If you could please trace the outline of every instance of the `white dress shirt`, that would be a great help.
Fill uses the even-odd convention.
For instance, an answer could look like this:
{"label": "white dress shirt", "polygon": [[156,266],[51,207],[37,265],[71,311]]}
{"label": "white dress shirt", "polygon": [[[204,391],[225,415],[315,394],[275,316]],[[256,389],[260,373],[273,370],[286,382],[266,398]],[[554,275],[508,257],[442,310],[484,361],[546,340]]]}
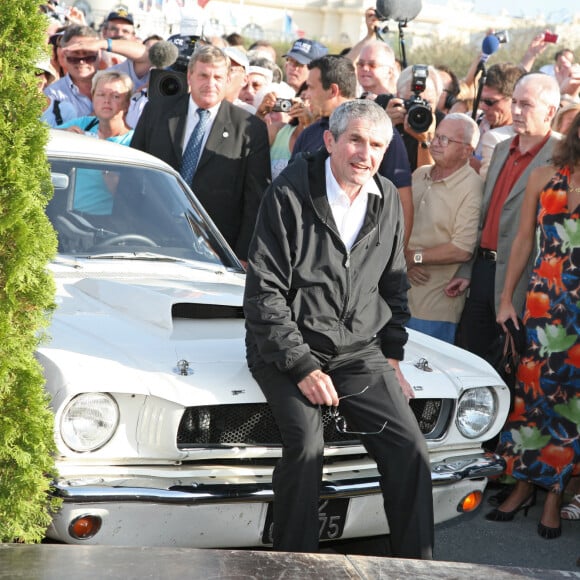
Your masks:
{"label": "white dress shirt", "polygon": [[368,195],[371,194],[381,196],[381,192],[377,184],[373,178],[361,187],[361,191],[352,202],[347,195],[341,188],[334,176],[331,169],[329,156],[325,163],[325,174],[327,198],[337,227],[342,240],[346,248],[350,251],[364,222],[368,204]]}

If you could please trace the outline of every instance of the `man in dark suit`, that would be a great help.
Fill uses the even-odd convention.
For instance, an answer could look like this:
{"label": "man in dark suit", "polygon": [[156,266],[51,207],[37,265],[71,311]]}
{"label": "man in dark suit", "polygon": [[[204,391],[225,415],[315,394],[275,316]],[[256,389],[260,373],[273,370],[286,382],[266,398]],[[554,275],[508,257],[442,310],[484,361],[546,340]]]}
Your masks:
{"label": "man in dark suit", "polygon": [[[253,231],[262,194],[271,181],[268,135],[266,125],[259,119],[225,100],[225,90],[229,78],[230,60],[220,49],[212,46],[204,46],[192,55],[188,64],[187,76],[190,94],[161,98],[147,104],[136,127],[131,146],[154,155],[180,171],[240,260],[246,260],[248,247]],[[201,152],[197,160],[193,178],[184,168],[184,154],[198,122],[203,117],[207,117],[201,139]]]}

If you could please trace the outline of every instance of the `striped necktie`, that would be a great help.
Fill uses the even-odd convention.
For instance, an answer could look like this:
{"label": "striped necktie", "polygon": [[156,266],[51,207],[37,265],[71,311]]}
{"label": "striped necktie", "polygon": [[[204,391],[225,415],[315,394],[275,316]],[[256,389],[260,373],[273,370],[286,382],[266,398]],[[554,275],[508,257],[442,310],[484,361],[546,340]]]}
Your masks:
{"label": "striped necktie", "polygon": [[209,120],[210,115],[208,110],[199,108],[198,107],[197,112],[199,118],[198,122],[195,126],[185,149],[183,156],[180,170],[180,174],[190,186],[199,160],[201,152],[203,139]]}

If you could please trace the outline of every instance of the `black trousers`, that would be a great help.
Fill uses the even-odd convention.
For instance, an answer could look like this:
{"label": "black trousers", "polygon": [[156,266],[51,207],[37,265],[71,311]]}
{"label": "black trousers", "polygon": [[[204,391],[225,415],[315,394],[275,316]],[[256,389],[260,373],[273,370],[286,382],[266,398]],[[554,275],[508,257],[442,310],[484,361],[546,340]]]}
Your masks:
{"label": "black trousers", "polygon": [[[365,432],[378,432],[387,420],[387,427],[378,435],[360,435],[363,444],[378,467],[385,511],[391,532],[391,549],[393,556],[432,559],[434,533],[431,473],[425,440],[397,381],[393,370],[378,347],[374,345],[362,352],[336,357],[326,362],[323,370],[331,376],[339,396],[360,392],[368,385],[364,394],[340,400],[339,411],[346,418],[350,430]],[[282,437],[283,452],[273,474],[274,502],[273,548],[282,551],[317,552],[319,543],[318,503],[322,473],[324,444],[320,409],[303,396],[295,383],[273,365],[252,371],[271,408]]]}
{"label": "black trousers", "polygon": [[469,291],[459,325],[458,332],[457,345],[487,360],[491,363],[494,361],[494,347],[501,331],[496,321],[495,299],[494,295],[496,262],[478,257],[474,263]]}

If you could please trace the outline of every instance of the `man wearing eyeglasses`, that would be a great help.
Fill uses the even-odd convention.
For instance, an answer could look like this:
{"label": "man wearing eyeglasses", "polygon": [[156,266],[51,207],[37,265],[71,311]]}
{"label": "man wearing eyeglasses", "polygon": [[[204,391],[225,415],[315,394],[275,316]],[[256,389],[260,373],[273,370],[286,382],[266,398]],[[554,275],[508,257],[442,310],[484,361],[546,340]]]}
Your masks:
{"label": "man wearing eyeglasses", "polygon": [[358,59],[356,62],[356,69],[357,79],[364,92],[362,96],[393,95],[396,93],[396,83],[398,76],[396,65],[394,52],[386,43],[375,41],[364,46],[361,51]]}
{"label": "man wearing eyeglasses", "polygon": [[441,121],[430,144],[431,155],[435,161],[434,165],[421,166],[413,174],[413,185],[414,223],[406,255],[410,283],[409,304],[411,315],[408,327],[453,344],[455,339],[456,330],[464,305],[464,296],[456,298],[445,295],[445,288],[461,264],[470,260],[476,245],[482,197],[483,180],[468,164],[479,138],[479,130],[475,121],[463,113],[451,113]]}
{"label": "man wearing eyeglasses", "polygon": [[314,60],[320,58],[328,53],[327,47],[318,42],[303,38],[295,41],[289,51],[282,56],[285,58],[284,70],[286,82],[298,93],[302,86],[306,82],[308,75],[308,70],[307,65]]}
{"label": "man wearing eyeglasses", "polygon": [[244,304],[248,365],[269,403],[284,444],[281,458],[274,471],[274,548],[282,551],[317,552],[319,541],[319,493],[323,470],[324,447],[321,406],[339,406],[334,418],[340,431],[356,432],[378,467],[393,556],[432,559],[433,531],[432,487],[426,445],[407,400],[414,395],[399,368],[407,338],[405,327],[408,318],[403,215],[397,190],[392,183],[376,174],[394,130],[383,108],[369,100],[348,100],[336,108],[329,118],[329,128],[324,134],[325,148],[305,155],[288,165],[265,192],[250,247]]}

